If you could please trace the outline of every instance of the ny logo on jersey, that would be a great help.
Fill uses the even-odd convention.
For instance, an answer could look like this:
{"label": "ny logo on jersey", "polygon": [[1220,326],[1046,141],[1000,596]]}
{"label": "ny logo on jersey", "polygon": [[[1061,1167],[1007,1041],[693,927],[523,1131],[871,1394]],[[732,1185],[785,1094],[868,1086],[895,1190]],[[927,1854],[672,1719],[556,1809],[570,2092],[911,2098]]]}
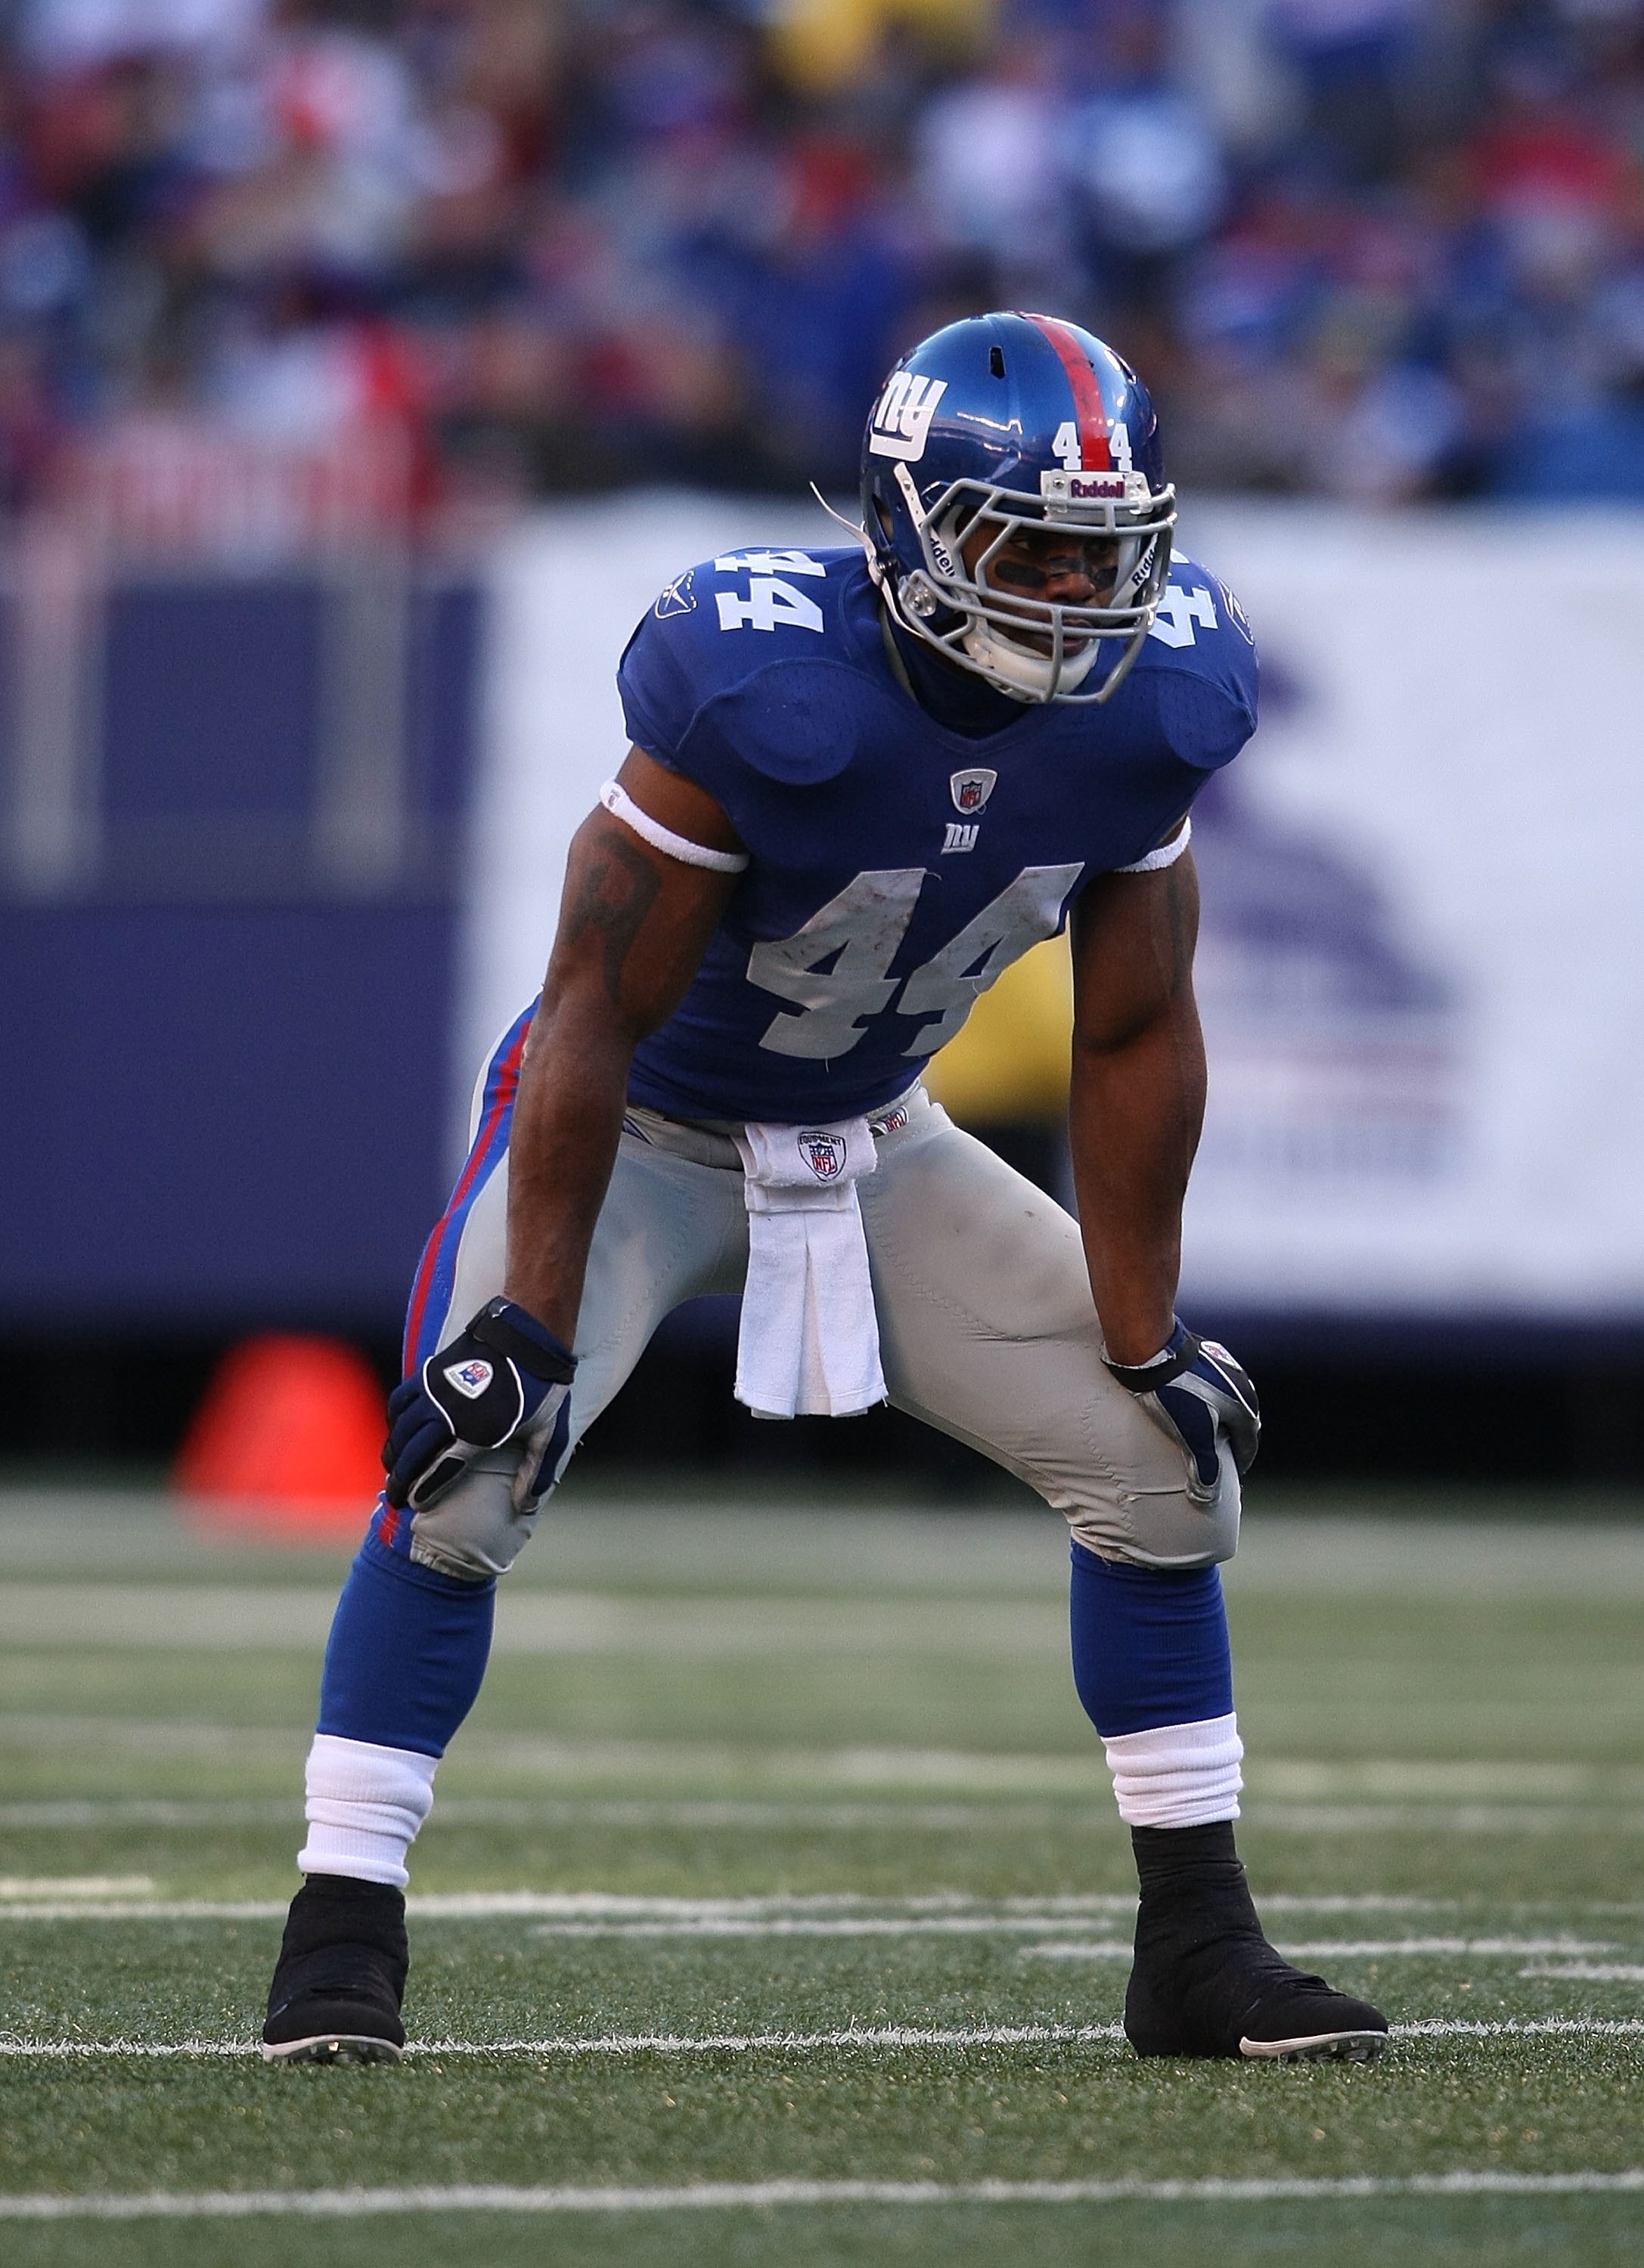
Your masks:
{"label": "ny logo on jersey", "polygon": [[868,444],[869,453],[916,462],[922,458],[933,416],[948,382],[899,371],[892,374],[873,413]]}
{"label": "ny logo on jersey", "polygon": [[837,1179],[846,1160],[846,1143],[843,1138],[818,1130],[807,1130],[798,1135],[798,1145],[803,1160],[819,1182],[829,1182]]}
{"label": "ny logo on jersey", "polygon": [[998,775],[994,770],[980,768],[958,771],[950,776],[950,793],[955,809],[966,815],[980,812],[985,806],[997,783]]}
{"label": "ny logo on jersey", "polygon": [[974,849],[979,835],[979,825],[947,822],[945,828],[945,837],[942,848],[943,855],[953,852],[967,852]]}
{"label": "ny logo on jersey", "polygon": [[442,1373],[448,1383],[467,1398],[478,1399],[491,1383],[494,1373],[492,1364],[482,1359],[475,1358],[464,1362],[447,1366]]}

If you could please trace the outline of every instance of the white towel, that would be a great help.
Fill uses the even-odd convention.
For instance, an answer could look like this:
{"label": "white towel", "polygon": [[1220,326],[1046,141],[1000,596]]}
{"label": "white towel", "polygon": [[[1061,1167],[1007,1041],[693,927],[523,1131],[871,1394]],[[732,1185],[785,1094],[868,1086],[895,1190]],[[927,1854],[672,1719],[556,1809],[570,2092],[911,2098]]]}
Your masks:
{"label": "white towel", "polygon": [[854,1182],[875,1168],[874,1144],[866,1117],[807,1126],[750,1123],[735,1138],[745,1168],[745,1199],[749,1217],[749,1261],[742,1303],[735,1394],[757,1417],[788,1419],[797,1414],[849,1415],[887,1399],[864,1229]]}

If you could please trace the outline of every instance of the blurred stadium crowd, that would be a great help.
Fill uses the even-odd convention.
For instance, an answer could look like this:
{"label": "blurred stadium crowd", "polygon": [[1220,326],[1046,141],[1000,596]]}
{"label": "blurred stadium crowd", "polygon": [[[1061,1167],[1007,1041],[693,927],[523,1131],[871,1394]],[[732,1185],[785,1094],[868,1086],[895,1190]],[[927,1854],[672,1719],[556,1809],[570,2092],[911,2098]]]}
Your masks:
{"label": "blurred stadium crowd", "polygon": [[1195,484],[1353,497],[1644,494],[1644,6],[1640,0],[24,0],[8,11],[0,86],[0,489],[13,509],[48,490],[77,451],[135,423],[283,446],[336,446],[367,424],[409,441],[416,494],[484,509],[528,496],[660,479],[745,487],[850,483],[863,401],[897,350],[942,319],[992,303],[1050,306],[1087,320],[1132,352],[1166,400],[1176,475]]}

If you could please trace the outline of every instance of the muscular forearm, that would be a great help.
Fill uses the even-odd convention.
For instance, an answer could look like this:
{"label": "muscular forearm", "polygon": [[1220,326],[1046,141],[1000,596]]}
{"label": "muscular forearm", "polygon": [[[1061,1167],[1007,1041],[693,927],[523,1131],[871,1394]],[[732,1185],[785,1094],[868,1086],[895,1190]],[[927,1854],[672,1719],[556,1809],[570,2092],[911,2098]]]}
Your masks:
{"label": "muscular forearm", "polygon": [[1191,991],[1183,990],[1146,1027],[1117,1046],[1074,1044],[1070,1123],[1075,1182],[1093,1292],[1110,1355],[1120,1362],[1145,1362],[1165,1344],[1172,1329],[1180,1257],[1182,1206],[1203,1116],[1205,1081],[1203,1042]]}
{"label": "muscular forearm", "polygon": [[599,811],[578,831],[569,863],[559,929],[526,1055],[510,1132],[506,1294],[571,1346],[574,1338],[589,1248],[617,1149],[633,1048],[677,1005],[700,959],[728,893],[729,878],[660,856]]}
{"label": "muscular forearm", "polygon": [[597,1004],[546,996],[533,1026],[515,1107],[511,1143],[505,1295],[525,1307],[571,1346],[573,1341],[589,1248],[613,1165],[621,1128],[632,1044]]}

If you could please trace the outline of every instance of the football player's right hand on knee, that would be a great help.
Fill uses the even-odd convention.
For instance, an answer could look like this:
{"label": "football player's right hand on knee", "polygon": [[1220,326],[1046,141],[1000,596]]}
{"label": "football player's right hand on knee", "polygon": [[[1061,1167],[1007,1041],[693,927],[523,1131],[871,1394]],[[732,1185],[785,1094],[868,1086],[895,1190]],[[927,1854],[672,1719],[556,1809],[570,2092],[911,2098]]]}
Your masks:
{"label": "football player's right hand on knee", "polygon": [[427,1508],[461,1476],[476,1458],[519,1440],[524,1453],[516,1497],[528,1502],[553,1480],[569,1438],[571,1383],[577,1366],[574,1356],[552,1332],[515,1303],[499,1296],[488,1302],[461,1332],[402,1382],[388,1400],[390,1430],[383,1453],[388,1503],[418,1511]]}
{"label": "football player's right hand on knee", "polygon": [[1127,1366],[1107,1360],[1106,1366],[1183,1451],[1188,1461],[1190,1493],[1202,1499],[1213,1496],[1220,1482],[1220,1444],[1225,1438],[1240,1476],[1248,1471],[1256,1456],[1260,1431],[1259,1403],[1251,1380],[1226,1348],[1214,1342],[1200,1340],[1178,1322],[1168,1345],[1148,1365]]}

